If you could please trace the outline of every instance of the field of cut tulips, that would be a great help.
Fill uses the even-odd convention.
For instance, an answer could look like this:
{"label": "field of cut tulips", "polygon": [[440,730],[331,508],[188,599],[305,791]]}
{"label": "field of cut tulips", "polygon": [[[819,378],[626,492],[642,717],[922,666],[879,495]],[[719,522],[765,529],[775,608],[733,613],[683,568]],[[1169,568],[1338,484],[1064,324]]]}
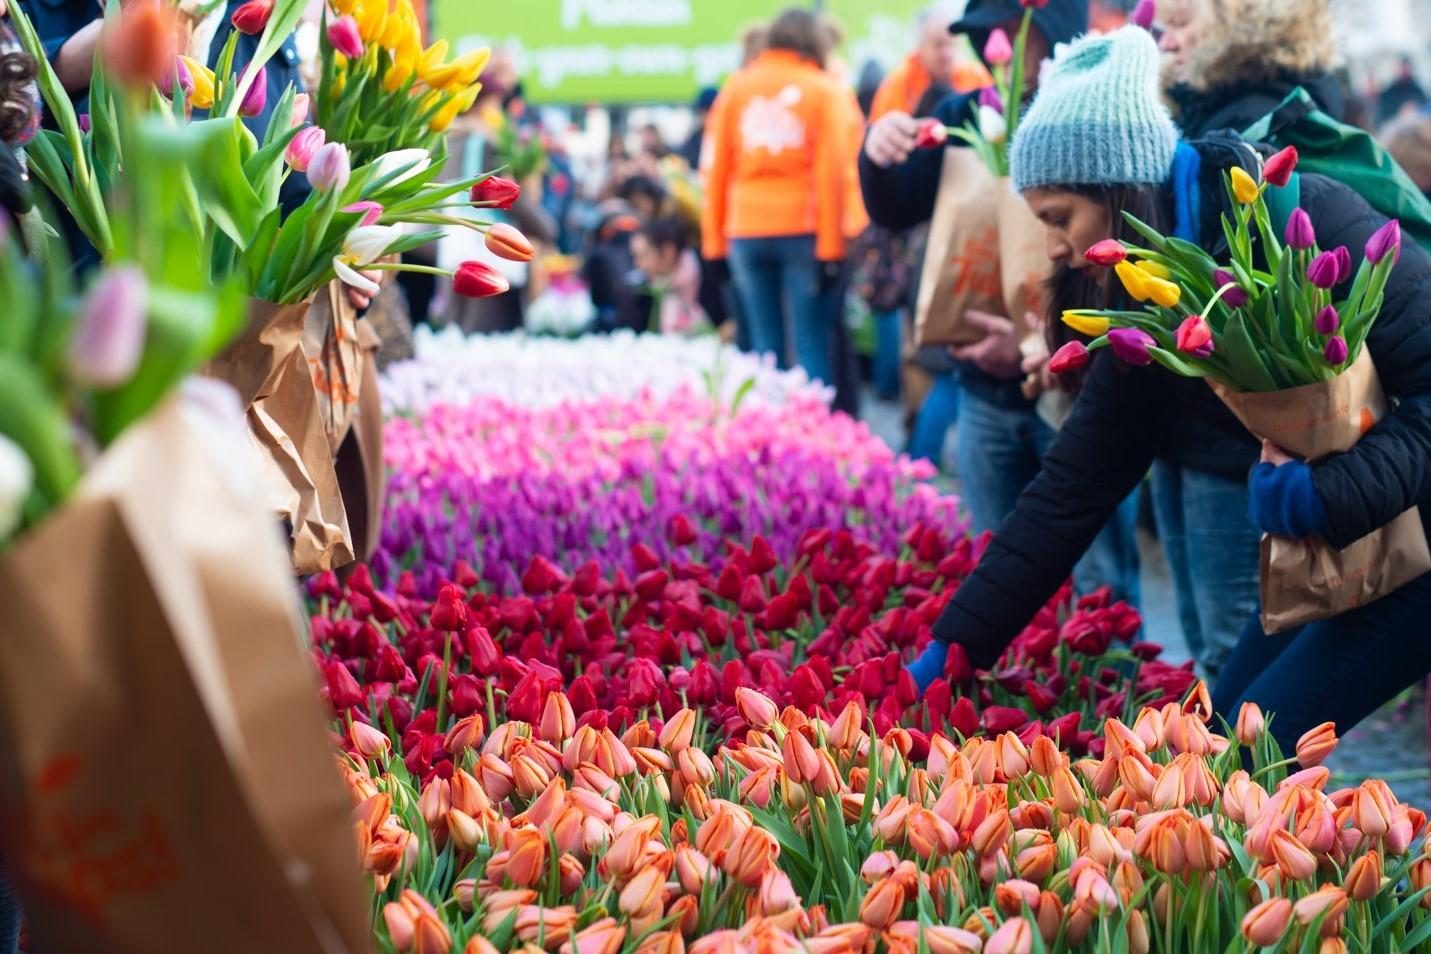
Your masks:
{"label": "field of cut tulips", "polygon": [[417,362],[388,374],[390,504],[381,550],[368,567],[309,579],[312,645],[354,804],[354,829],[374,895],[374,927],[381,952],[663,952],[1406,951],[1431,945],[1431,858],[1423,853],[1425,817],[1377,781],[1335,792],[1321,763],[1337,744],[1329,725],[1311,733],[1284,759],[1254,709],[1230,726],[1214,724],[1205,687],[1139,637],[1138,614],[1100,594],[1058,593],[991,672],[975,672],[956,648],[944,675],[921,697],[903,667],[930,638],[930,626],[979,555],[952,500],[857,423],[827,411],[824,394],[766,367],[741,367],[709,343],[637,339],[588,368],[582,390],[557,373],[550,388],[493,386],[513,348],[559,368],[582,342],[498,340],[491,352],[421,343]]}

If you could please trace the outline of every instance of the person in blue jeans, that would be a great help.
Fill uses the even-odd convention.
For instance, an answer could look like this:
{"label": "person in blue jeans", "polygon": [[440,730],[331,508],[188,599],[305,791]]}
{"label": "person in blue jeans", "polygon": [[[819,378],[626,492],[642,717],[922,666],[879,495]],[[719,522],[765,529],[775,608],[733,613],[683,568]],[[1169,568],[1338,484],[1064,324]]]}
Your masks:
{"label": "person in blue jeans", "polygon": [[832,313],[823,300],[824,294],[838,278],[838,274],[816,261],[814,235],[732,238],[729,248],[729,267],[746,316],[751,351],[774,354],[779,367],[789,368],[792,362],[786,334],[786,314],[790,314],[790,328],[796,363],[813,379],[828,383],[834,381],[831,354]]}
{"label": "person in blue jeans", "polygon": [[[1044,457],[1042,469],[932,628],[934,641],[909,669],[917,684],[925,686],[944,671],[948,644],[959,643],[973,665],[988,669],[1062,584],[1112,514],[1158,460],[1218,474],[1241,459],[1249,481],[1250,521],[1257,531],[1286,538],[1316,538],[1342,548],[1419,506],[1425,533],[1431,509],[1431,297],[1431,254],[1405,241],[1365,343],[1393,408],[1348,451],[1308,465],[1269,445],[1260,446],[1204,382],[1172,374],[1156,364],[1135,368],[1104,348],[1085,367],[1072,412]],[[1123,212],[1218,255],[1224,241],[1219,224],[1229,205],[1222,184],[1231,167],[1256,172],[1259,148],[1227,133],[1182,143],[1157,92],[1158,58],[1153,38],[1134,27],[1080,40],[1054,63],[1010,147],[1011,179],[1046,228],[1050,256],[1058,262],[1050,311],[1122,303],[1122,293],[1083,252],[1102,239],[1132,240]],[[1430,573],[1366,606],[1269,638],[1253,611],[1212,692],[1217,714],[1233,722],[1242,703],[1255,702],[1272,715],[1271,734],[1287,753],[1307,730],[1329,719],[1340,733],[1431,671],[1431,644],[1419,630],[1431,607]],[[1318,247],[1349,249],[1353,274],[1372,237],[1388,223],[1354,191],[1329,177],[1300,174],[1300,203],[1314,225]]]}
{"label": "person in blue jeans", "polygon": [[948,433],[957,421],[960,405],[960,391],[957,370],[944,370],[933,375],[931,386],[916,416],[908,449],[909,456],[917,460],[926,460],[942,469]]}

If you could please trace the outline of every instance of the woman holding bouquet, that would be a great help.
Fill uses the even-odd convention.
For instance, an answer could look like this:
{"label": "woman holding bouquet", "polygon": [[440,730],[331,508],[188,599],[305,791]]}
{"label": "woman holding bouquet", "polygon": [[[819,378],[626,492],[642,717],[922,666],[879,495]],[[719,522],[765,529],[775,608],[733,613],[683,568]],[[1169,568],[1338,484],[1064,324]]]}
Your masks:
{"label": "woman holding bouquet", "polygon": [[[934,628],[936,639],[910,669],[921,686],[941,674],[949,643],[958,643],[976,666],[989,667],[1065,579],[1118,504],[1160,458],[1187,467],[1242,471],[1264,458],[1252,473],[1252,518],[1262,532],[1288,538],[1319,538],[1344,548],[1424,501],[1431,489],[1431,314],[1424,305],[1431,290],[1431,258],[1408,243],[1387,277],[1381,311],[1365,342],[1395,407],[1350,450],[1309,467],[1254,439],[1204,382],[1175,375],[1127,346],[1104,349],[1082,370],[1075,409],[1043,461],[1042,469]],[[1233,167],[1258,168],[1253,148],[1233,138],[1180,144],[1171,118],[1158,96],[1158,52],[1148,33],[1129,28],[1078,42],[1056,60],[1011,146],[1011,179],[1046,227],[1049,256],[1058,264],[1049,314],[1121,303],[1121,292],[1111,273],[1084,254],[1103,239],[1139,242],[1123,212],[1222,257],[1223,176]],[[1431,574],[1373,602],[1335,617],[1268,637],[1254,615],[1224,668],[1213,699],[1220,714],[1235,717],[1239,703],[1252,700],[1276,715],[1272,732],[1287,751],[1307,729],[1329,719],[1343,732],[1431,670],[1431,643],[1411,636],[1431,606]],[[1329,178],[1300,176],[1300,204],[1317,246],[1380,262],[1391,255],[1386,224],[1358,195]]]}

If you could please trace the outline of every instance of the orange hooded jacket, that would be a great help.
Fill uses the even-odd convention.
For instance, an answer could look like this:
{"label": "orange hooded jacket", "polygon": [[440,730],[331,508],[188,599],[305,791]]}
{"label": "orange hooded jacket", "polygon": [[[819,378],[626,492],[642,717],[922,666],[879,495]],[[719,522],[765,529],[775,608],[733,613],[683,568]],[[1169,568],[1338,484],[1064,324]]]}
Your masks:
{"label": "orange hooded jacket", "polygon": [[704,257],[725,259],[730,239],[815,234],[817,259],[824,261],[842,261],[844,254],[848,176],[856,158],[851,134],[848,93],[815,64],[790,51],[770,50],[730,77],[713,107],[706,134],[711,137],[706,202],[702,224]]}
{"label": "orange hooded jacket", "polygon": [[[906,60],[891,70],[879,87],[873,100],[869,120],[873,122],[890,112],[897,111],[913,114],[932,83],[931,75],[917,54],[910,54]],[[958,61],[948,82],[955,93],[967,93],[993,84],[993,78],[983,64]]]}

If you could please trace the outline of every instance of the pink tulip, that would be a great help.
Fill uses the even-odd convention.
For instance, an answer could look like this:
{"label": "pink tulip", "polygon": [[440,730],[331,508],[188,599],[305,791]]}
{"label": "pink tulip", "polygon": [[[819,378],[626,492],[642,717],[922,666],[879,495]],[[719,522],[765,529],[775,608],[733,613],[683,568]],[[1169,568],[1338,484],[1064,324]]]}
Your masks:
{"label": "pink tulip", "polygon": [[340,191],[347,186],[351,173],[349,156],[346,147],[340,143],[331,142],[322,146],[311,160],[307,172],[310,183],[314,189],[321,192]]}
{"label": "pink tulip", "polygon": [[68,351],[68,368],[77,383],[96,389],[113,388],[125,383],[134,373],[142,356],[147,330],[147,279],[143,272],[133,266],[116,266],[105,271],[91,288],[82,303]]}
{"label": "pink tulip", "polygon": [[312,126],[304,129],[295,136],[285,151],[285,160],[291,168],[299,172],[307,172],[317,154],[326,144],[326,134],[321,127]]}
{"label": "pink tulip", "polygon": [[344,15],[331,22],[327,30],[327,36],[334,50],[350,60],[363,56],[364,46],[357,22],[351,15]]}
{"label": "pink tulip", "polygon": [[1000,28],[994,28],[984,46],[983,57],[986,63],[991,66],[999,66],[1007,64],[1012,60],[1013,50],[1007,34]]}
{"label": "pink tulip", "polygon": [[264,112],[267,102],[267,83],[266,68],[260,68],[246,94],[240,106],[240,114],[248,118],[256,118]]}

